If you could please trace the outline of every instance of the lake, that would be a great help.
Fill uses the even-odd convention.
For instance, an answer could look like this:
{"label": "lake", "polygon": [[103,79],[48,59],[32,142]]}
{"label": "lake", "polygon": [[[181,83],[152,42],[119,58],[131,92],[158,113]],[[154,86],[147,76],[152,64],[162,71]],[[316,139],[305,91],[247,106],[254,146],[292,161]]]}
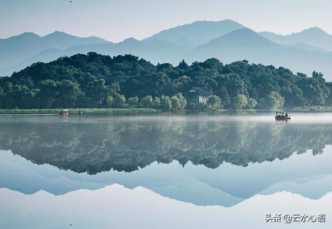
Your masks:
{"label": "lake", "polygon": [[104,228],[118,229],[217,228],[260,229],[273,228],[332,228],[332,113],[327,113],[305,114],[294,114],[290,122],[275,122],[273,114],[247,115],[220,115],[109,117],[73,117],[66,119],[54,116],[0,116],[0,228]]}

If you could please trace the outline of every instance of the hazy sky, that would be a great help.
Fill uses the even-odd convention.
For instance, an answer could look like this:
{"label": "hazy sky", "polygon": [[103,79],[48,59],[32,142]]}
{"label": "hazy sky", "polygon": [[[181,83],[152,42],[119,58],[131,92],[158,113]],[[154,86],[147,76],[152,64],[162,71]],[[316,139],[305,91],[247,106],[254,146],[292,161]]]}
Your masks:
{"label": "hazy sky", "polygon": [[0,0],[0,37],[4,38],[13,35],[27,31],[43,35],[58,30],[82,36],[95,35],[114,41],[118,41],[130,37],[143,38],[166,28],[199,20],[214,20],[233,19],[257,31],[271,31],[281,33],[289,33],[313,26],[319,26],[332,34],[332,0],[326,0],[210,0],[85,0],[72,0],[72,4],[67,0]]}

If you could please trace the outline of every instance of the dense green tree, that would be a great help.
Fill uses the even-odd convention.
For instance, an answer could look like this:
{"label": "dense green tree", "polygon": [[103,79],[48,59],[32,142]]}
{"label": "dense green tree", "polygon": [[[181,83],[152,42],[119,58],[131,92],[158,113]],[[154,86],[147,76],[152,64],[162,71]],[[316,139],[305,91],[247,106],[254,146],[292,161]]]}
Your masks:
{"label": "dense green tree", "polygon": [[247,96],[242,94],[240,94],[236,95],[233,99],[233,108],[237,110],[239,110],[244,109],[248,107],[249,101]]}
{"label": "dense green tree", "polygon": [[5,95],[4,91],[0,86],[0,107],[3,107],[3,98]]}
{"label": "dense green tree", "polygon": [[116,108],[122,108],[126,106],[126,99],[124,95],[119,94],[115,94],[113,97],[113,101],[112,106]]}
{"label": "dense green tree", "polygon": [[114,102],[114,100],[113,96],[109,95],[108,97],[107,95],[106,102],[107,107],[112,107]]}
{"label": "dense green tree", "polygon": [[155,97],[153,101],[153,108],[159,109],[161,105],[161,99],[159,97]]}
{"label": "dense green tree", "polygon": [[249,98],[248,103],[248,108],[252,109],[256,108],[257,104],[258,104],[256,100],[252,98]]}
{"label": "dense green tree", "polygon": [[[69,57],[64,57],[49,63],[36,63],[9,77],[0,78],[1,96],[0,108],[51,108],[74,107],[126,107],[127,98],[129,106],[138,106],[136,99],[128,98],[138,98],[143,99],[144,106],[177,111],[186,108],[186,100],[190,101],[190,91],[194,88],[198,88],[202,91],[206,91],[219,97],[224,108],[242,109],[255,107],[265,109],[302,106],[332,105],[330,87],[321,73],[315,72],[309,77],[301,73],[294,74],[287,68],[251,64],[247,61],[240,61],[225,65],[216,59],[209,59],[203,62],[195,62],[189,65],[184,62],[175,67],[170,64],[162,64],[154,65],[142,59],[129,55],[111,57],[92,53],[85,55],[80,54]],[[110,106],[109,96],[113,98]]]}
{"label": "dense green tree", "polygon": [[160,106],[163,111],[171,111],[172,109],[172,102],[169,96],[161,96],[161,106]]}
{"label": "dense green tree", "polygon": [[182,110],[183,110],[181,104],[180,100],[177,96],[173,96],[169,99],[171,100],[172,111],[174,112],[178,112]]}
{"label": "dense green tree", "polygon": [[208,97],[207,106],[208,110],[213,111],[217,111],[221,109],[222,107],[221,99],[217,96],[215,95]]}
{"label": "dense green tree", "polygon": [[231,103],[231,99],[229,95],[228,91],[225,86],[222,85],[218,87],[216,91],[217,92],[217,96],[220,98],[222,98],[222,105],[226,108],[230,107]]}
{"label": "dense green tree", "polygon": [[58,86],[56,81],[52,80],[44,80],[40,82],[39,90],[40,88],[40,90],[37,96],[39,99],[39,103],[40,107],[50,108],[54,107],[54,104],[59,94],[57,88]]}
{"label": "dense green tree", "polygon": [[132,97],[128,98],[128,103],[129,107],[138,107],[139,105],[139,99],[136,95],[135,97]]}
{"label": "dense green tree", "polygon": [[171,97],[172,111],[176,112],[184,110],[187,104],[186,98],[181,94],[177,94],[177,95]]}
{"label": "dense green tree", "polygon": [[36,98],[37,90],[33,90],[28,87],[29,86],[23,85],[14,85],[11,92],[13,100],[17,101],[17,107],[27,108],[32,105],[32,106],[36,107],[37,105],[37,100]]}
{"label": "dense green tree", "polygon": [[94,77],[92,77],[90,81],[87,83],[86,88],[86,93],[85,95],[92,99],[90,103],[94,103],[94,106],[98,107],[103,105],[108,94],[111,94],[111,89],[109,89],[105,83],[105,80],[103,79],[97,79]]}
{"label": "dense green tree", "polygon": [[75,107],[78,98],[82,93],[80,86],[78,83],[68,80],[63,80],[58,83],[57,91],[58,89],[58,98],[56,102],[56,106],[58,107],[62,107],[66,108]]}
{"label": "dense green tree", "polygon": [[282,109],[284,106],[284,98],[277,92],[274,91],[270,93],[265,100],[264,104],[266,108],[273,109],[271,110]]}
{"label": "dense green tree", "polygon": [[146,96],[141,99],[140,103],[142,107],[149,108],[153,107],[154,105],[153,97],[149,95],[150,96]]}

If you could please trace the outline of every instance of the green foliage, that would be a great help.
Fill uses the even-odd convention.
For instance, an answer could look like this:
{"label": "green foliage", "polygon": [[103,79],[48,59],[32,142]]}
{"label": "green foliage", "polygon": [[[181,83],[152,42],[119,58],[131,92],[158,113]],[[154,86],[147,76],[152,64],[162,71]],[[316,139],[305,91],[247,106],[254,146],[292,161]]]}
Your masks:
{"label": "green foliage", "polygon": [[108,107],[112,107],[113,105],[114,100],[113,96],[107,96],[106,101],[107,108]]}
{"label": "green foliage", "polygon": [[162,96],[161,99],[161,107],[160,105],[161,110],[166,111],[171,111],[172,109],[172,102],[169,96]]}
{"label": "green foliage", "polygon": [[[86,116],[91,115],[95,116],[96,115],[124,115],[155,114],[159,114],[160,112],[159,110],[148,108],[76,108],[72,109],[68,109],[70,115],[80,115]],[[52,108],[48,109],[0,109],[0,114],[11,114],[9,115],[16,114],[44,114],[48,115],[52,114],[57,115],[62,112],[63,112],[63,109],[59,108]]]}
{"label": "green foliage", "polygon": [[113,100],[112,107],[118,108],[122,108],[126,106],[126,99],[124,95],[119,94],[115,94],[113,97]]}
{"label": "green foliage", "polygon": [[215,95],[208,97],[207,106],[208,110],[213,111],[217,111],[221,109],[222,107],[221,99],[217,96]]}
{"label": "green foliage", "polygon": [[141,102],[141,106],[144,107],[153,107],[154,105],[153,97],[151,96],[146,96],[142,98],[140,104]]}
{"label": "green foliage", "polygon": [[90,99],[90,103],[93,103],[93,106],[98,107],[103,105],[105,101],[105,99],[108,95],[110,91],[110,89],[106,86],[105,82],[106,83],[104,79],[97,79],[94,77],[93,76],[89,82],[87,82],[86,89],[86,97],[87,95]]}
{"label": "green foliage", "polygon": [[183,111],[185,108],[187,104],[186,98],[181,94],[177,94],[177,95],[171,97],[170,99],[171,101],[172,111],[175,112]]}
{"label": "green foliage", "polygon": [[[222,64],[216,59],[210,59],[203,62],[196,62],[190,65],[182,62],[176,67],[169,64],[162,64],[154,65],[144,60],[130,55],[111,57],[90,53],[86,55],[79,54],[71,57],[65,57],[49,63],[37,63],[9,77],[0,77],[0,109],[29,108],[59,108],[70,107],[74,108],[109,107],[142,107],[157,108],[166,111],[180,111],[191,107],[189,92],[194,88],[198,88],[220,98],[221,102],[220,107],[238,109],[255,108],[270,109],[289,108],[303,106],[323,106],[332,104],[332,97],[330,93],[331,84],[326,83],[321,73],[313,72],[312,78],[300,73],[296,74],[285,68],[250,64],[246,61],[235,62],[227,65]],[[203,103],[194,106],[214,110],[219,108],[219,102],[214,99],[207,104]]]}
{"label": "green foliage", "polygon": [[242,94],[238,94],[240,95],[236,95],[233,99],[233,103],[234,109],[239,110],[244,109],[248,107],[249,101],[247,96]]}
{"label": "green foliage", "polygon": [[66,108],[71,107],[76,107],[76,103],[78,98],[82,93],[80,86],[78,83],[68,80],[63,80],[59,82],[57,87],[58,95],[58,102],[57,106],[60,107],[62,107],[61,106]]}
{"label": "green foliage", "polygon": [[159,109],[161,105],[161,99],[159,97],[155,97],[153,101],[153,107]]}
{"label": "green foliage", "polygon": [[222,105],[225,107],[230,107],[231,105],[231,99],[227,89],[225,86],[220,86],[220,87],[216,89],[216,95],[220,97],[218,98],[222,98]]}
{"label": "green foliage", "polygon": [[139,99],[136,95],[135,97],[132,97],[128,98],[128,103],[129,107],[138,107],[139,105]]}
{"label": "green foliage", "polygon": [[271,109],[271,110],[282,109],[284,106],[284,98],[277,92],[274,91],[269,94],[269,95],[265,100],[265,107]]}
{"label": "green foliage", "polygon": [[252,98],[249,98],[248,103],[248,108],[251,109],[255,109],[257,105],[258,104],[256,100]]}

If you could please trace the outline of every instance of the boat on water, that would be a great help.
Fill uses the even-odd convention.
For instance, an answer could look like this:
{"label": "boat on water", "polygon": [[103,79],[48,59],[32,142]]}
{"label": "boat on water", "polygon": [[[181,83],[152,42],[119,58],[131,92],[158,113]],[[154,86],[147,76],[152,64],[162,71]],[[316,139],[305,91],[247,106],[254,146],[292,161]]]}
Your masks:
{"label": "boat on water", "polygon": [[290,115],[286,112],[276,112],[275,116],[275,120],[278,121],[287,121],[291,119]]}

